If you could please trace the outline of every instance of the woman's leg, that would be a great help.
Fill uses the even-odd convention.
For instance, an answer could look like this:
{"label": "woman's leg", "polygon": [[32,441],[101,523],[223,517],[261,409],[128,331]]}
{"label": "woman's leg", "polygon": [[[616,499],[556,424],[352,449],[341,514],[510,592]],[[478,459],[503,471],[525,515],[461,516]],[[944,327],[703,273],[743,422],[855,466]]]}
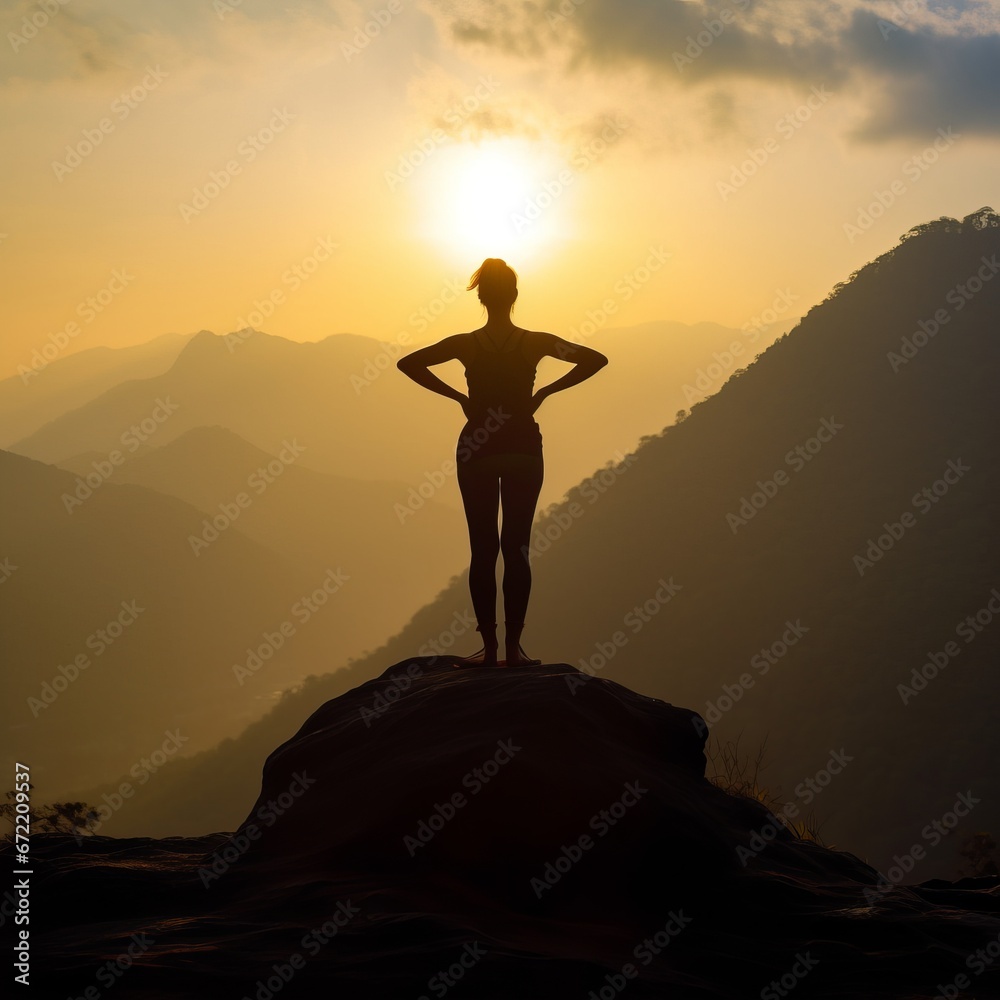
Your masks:
{"label": "woman's leg", "polygon": [[509,667],[528,661],[520,647],[520,637],[526,613],[531,586],[530,549],[530,534],[544,473],[542,456],[509,456],[500,481],[500,491],[503,511],[500,543],[504,561],[503,589],[505,618],[508,623],[505,636],[506,660]]}
{"label": "woman's leg", "polygon": [[483,640],[483,650],[461,660],[471,664],[496,665],[497,640],[496,635],[496,564],[500,549],[498,526],[499,496],[499,479],[495,464],[483,459],[466,463],[458,462],[457,476],[468,524],[471,551],[469,575],[469,587],[474,611]]}

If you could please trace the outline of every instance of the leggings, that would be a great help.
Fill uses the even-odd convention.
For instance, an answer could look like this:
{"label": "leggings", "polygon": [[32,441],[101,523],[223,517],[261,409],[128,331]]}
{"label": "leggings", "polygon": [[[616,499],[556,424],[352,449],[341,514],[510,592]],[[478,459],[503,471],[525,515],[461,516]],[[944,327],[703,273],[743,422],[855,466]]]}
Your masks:
{"label": "leggings", "polygon": [[[494,623],[496,614],[496,564],[498,555],[502,550],[504,559],[503,588],[505,620],[515,622],[524,622],[531,585],[531,572],[529,558],[530,532],[543,479],[543,456],[511,453],[484,456],[469,462],[459,462],[457,476],[468,523],[471,551],[469,587],[477,623],[481,625]],[[502,528],[498,531],[499,501],[503,509]]]}

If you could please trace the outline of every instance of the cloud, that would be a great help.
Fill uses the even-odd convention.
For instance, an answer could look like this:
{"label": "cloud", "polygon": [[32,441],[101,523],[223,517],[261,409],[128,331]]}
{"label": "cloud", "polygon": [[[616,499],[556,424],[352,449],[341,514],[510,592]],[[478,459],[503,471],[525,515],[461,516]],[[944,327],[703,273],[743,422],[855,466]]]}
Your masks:
{"label": "cloud", "polygon": [[635,124],[624,111],[610,103],[602,110],[559,110],[549,101],[522,87],[512,89],[507,79],[485,73],[474,79],[456,76],[428,59],[418,58],[414,60],[417,71],[407,87],[407,102],[415,115],[415,128],[433,128],[456,140],[476,142],[498,138],[516,138],[545,141],[554,147],[561,148],[566,155],[599,138],[606,129],[609,119],[623,121],[629,129]]}
{"label": "cloud", "polygon": [[869,118],[860,129],[861,136],[872,141],[894,135],[924,136],[939,127],[952,126],[961,132],[1000,135],[1000,34],[966,35],[938,33],[926,25],[913,29],[898,27],[861,10],[856,11],[850,27],[842,37],[870,78],[880,80],[883,89],[879,92],[872,86]]}
{"label": "cloud", "polygon": [[[463,83],[429,101],[425,121],[467,140],[499,135],[540,136],[578,128],[531,96],[547,83],[547,94],[564,93],[576,82],[602,80],[618,106],[634,80],[645,84],[643,99],[657,97],[677,115],[683,95],[691,99],[687,107],[705,109],[703,127],[708,137],[739,131],[758,87],[808,89],[819,84],[833,89],[854,114],[854,137],[866,142],[926,137],[942,126],[963,134],[1000,135],[1000,2],[994,0],[698,0],[416,0],[446,44],[467,56],[490,55],[488,62],[525,70],[528,82],[520,94],[502,92],[460,120],[443,121],[440,111],[467,97]],[[0,78],[26,86],[39,83],[107,87],[110,80],[126,84],[149,64],[184,70],[189,85],[278,80],[340,58],[341,45],[369,15],[364,0],[167,0],[89,0],[73,0],[59,6],[26,44],[0,46]],[[15,0],[2,18],[5,33],[18,33],[27,18],[39,16],[38,0]],[[415,54],[452,66],[436,40],[409,19]]]}
{"label": "cloud", "polygon": [[488,50],[562,72],[589,70],[609,74],[641,68],[653,75],[653,84],[686,90],[713,89],[712,105],[725,120],[725,89],[736,93],[748,83],[789,85],[806,89],[816,85],[830,86],[857,100],[866,117],[854,135],[866,141],[925,135],[948,125],[963,132],[1000,136],[1000,10],[994,0],[940,0],[926,4],[908,0],[845,0],[822,4],[776,0],[554,0],[550,3],[533,0],[436,0],[424,4],[443,37],[458,48]]}
{"label": "cloud", "polygon": [[43,9],[37,0],[17,0],[0,20],[6,41],[0,48],[0,79],[25,84],[67,83],[102,86],[111,78],[127,81],[153,63],[210,74],[223,70],[238,80],[283,67],[289,72],[341,58],[340,45],[350,37],[348,25],[365,21],[361,0],[287,0],[279,5],[266,0],[146,0],[140,5],[128,0],[94,0],[83,7],[78,0],[61,0]]}

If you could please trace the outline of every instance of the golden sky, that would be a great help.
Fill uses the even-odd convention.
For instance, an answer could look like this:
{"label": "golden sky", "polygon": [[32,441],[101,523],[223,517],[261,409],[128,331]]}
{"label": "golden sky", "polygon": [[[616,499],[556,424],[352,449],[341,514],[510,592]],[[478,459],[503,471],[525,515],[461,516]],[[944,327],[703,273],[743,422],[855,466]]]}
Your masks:
{"label": "golden sky", "polygon": [[0,248],[6,307],[0,378],[15,374],[39,352],[137,344],[166,332],[229,331],[247,325],[300,341],[348,331],[413,345],[479,325],[481,308],[464,286],[484,256],[504,256],[522,278],[515,322],[567,336],[610,302],[616,327],[660,319],[744,326],[777,301],[793,319],[918,222],[996,205],[1000,127],[1000,3],[747,0],[554,0],[550,3],[378,0],[362,5],[334,0],[3,0],[0,52]]}

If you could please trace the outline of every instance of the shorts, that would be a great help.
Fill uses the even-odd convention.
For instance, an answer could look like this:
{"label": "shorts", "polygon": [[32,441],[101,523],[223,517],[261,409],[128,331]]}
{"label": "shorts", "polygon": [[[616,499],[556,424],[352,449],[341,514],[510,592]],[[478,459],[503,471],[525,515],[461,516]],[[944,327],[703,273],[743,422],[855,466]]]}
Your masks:
{"label": "shorts", "polygon": [[540,460],[542,456],[542,437],[538,423],[532,417],[513,418],[500,424],[488,418],[484,421],[467,421],[460,434],[456,449],[456,459],[460,466],[475,464],[493,456],[509,455]]}

